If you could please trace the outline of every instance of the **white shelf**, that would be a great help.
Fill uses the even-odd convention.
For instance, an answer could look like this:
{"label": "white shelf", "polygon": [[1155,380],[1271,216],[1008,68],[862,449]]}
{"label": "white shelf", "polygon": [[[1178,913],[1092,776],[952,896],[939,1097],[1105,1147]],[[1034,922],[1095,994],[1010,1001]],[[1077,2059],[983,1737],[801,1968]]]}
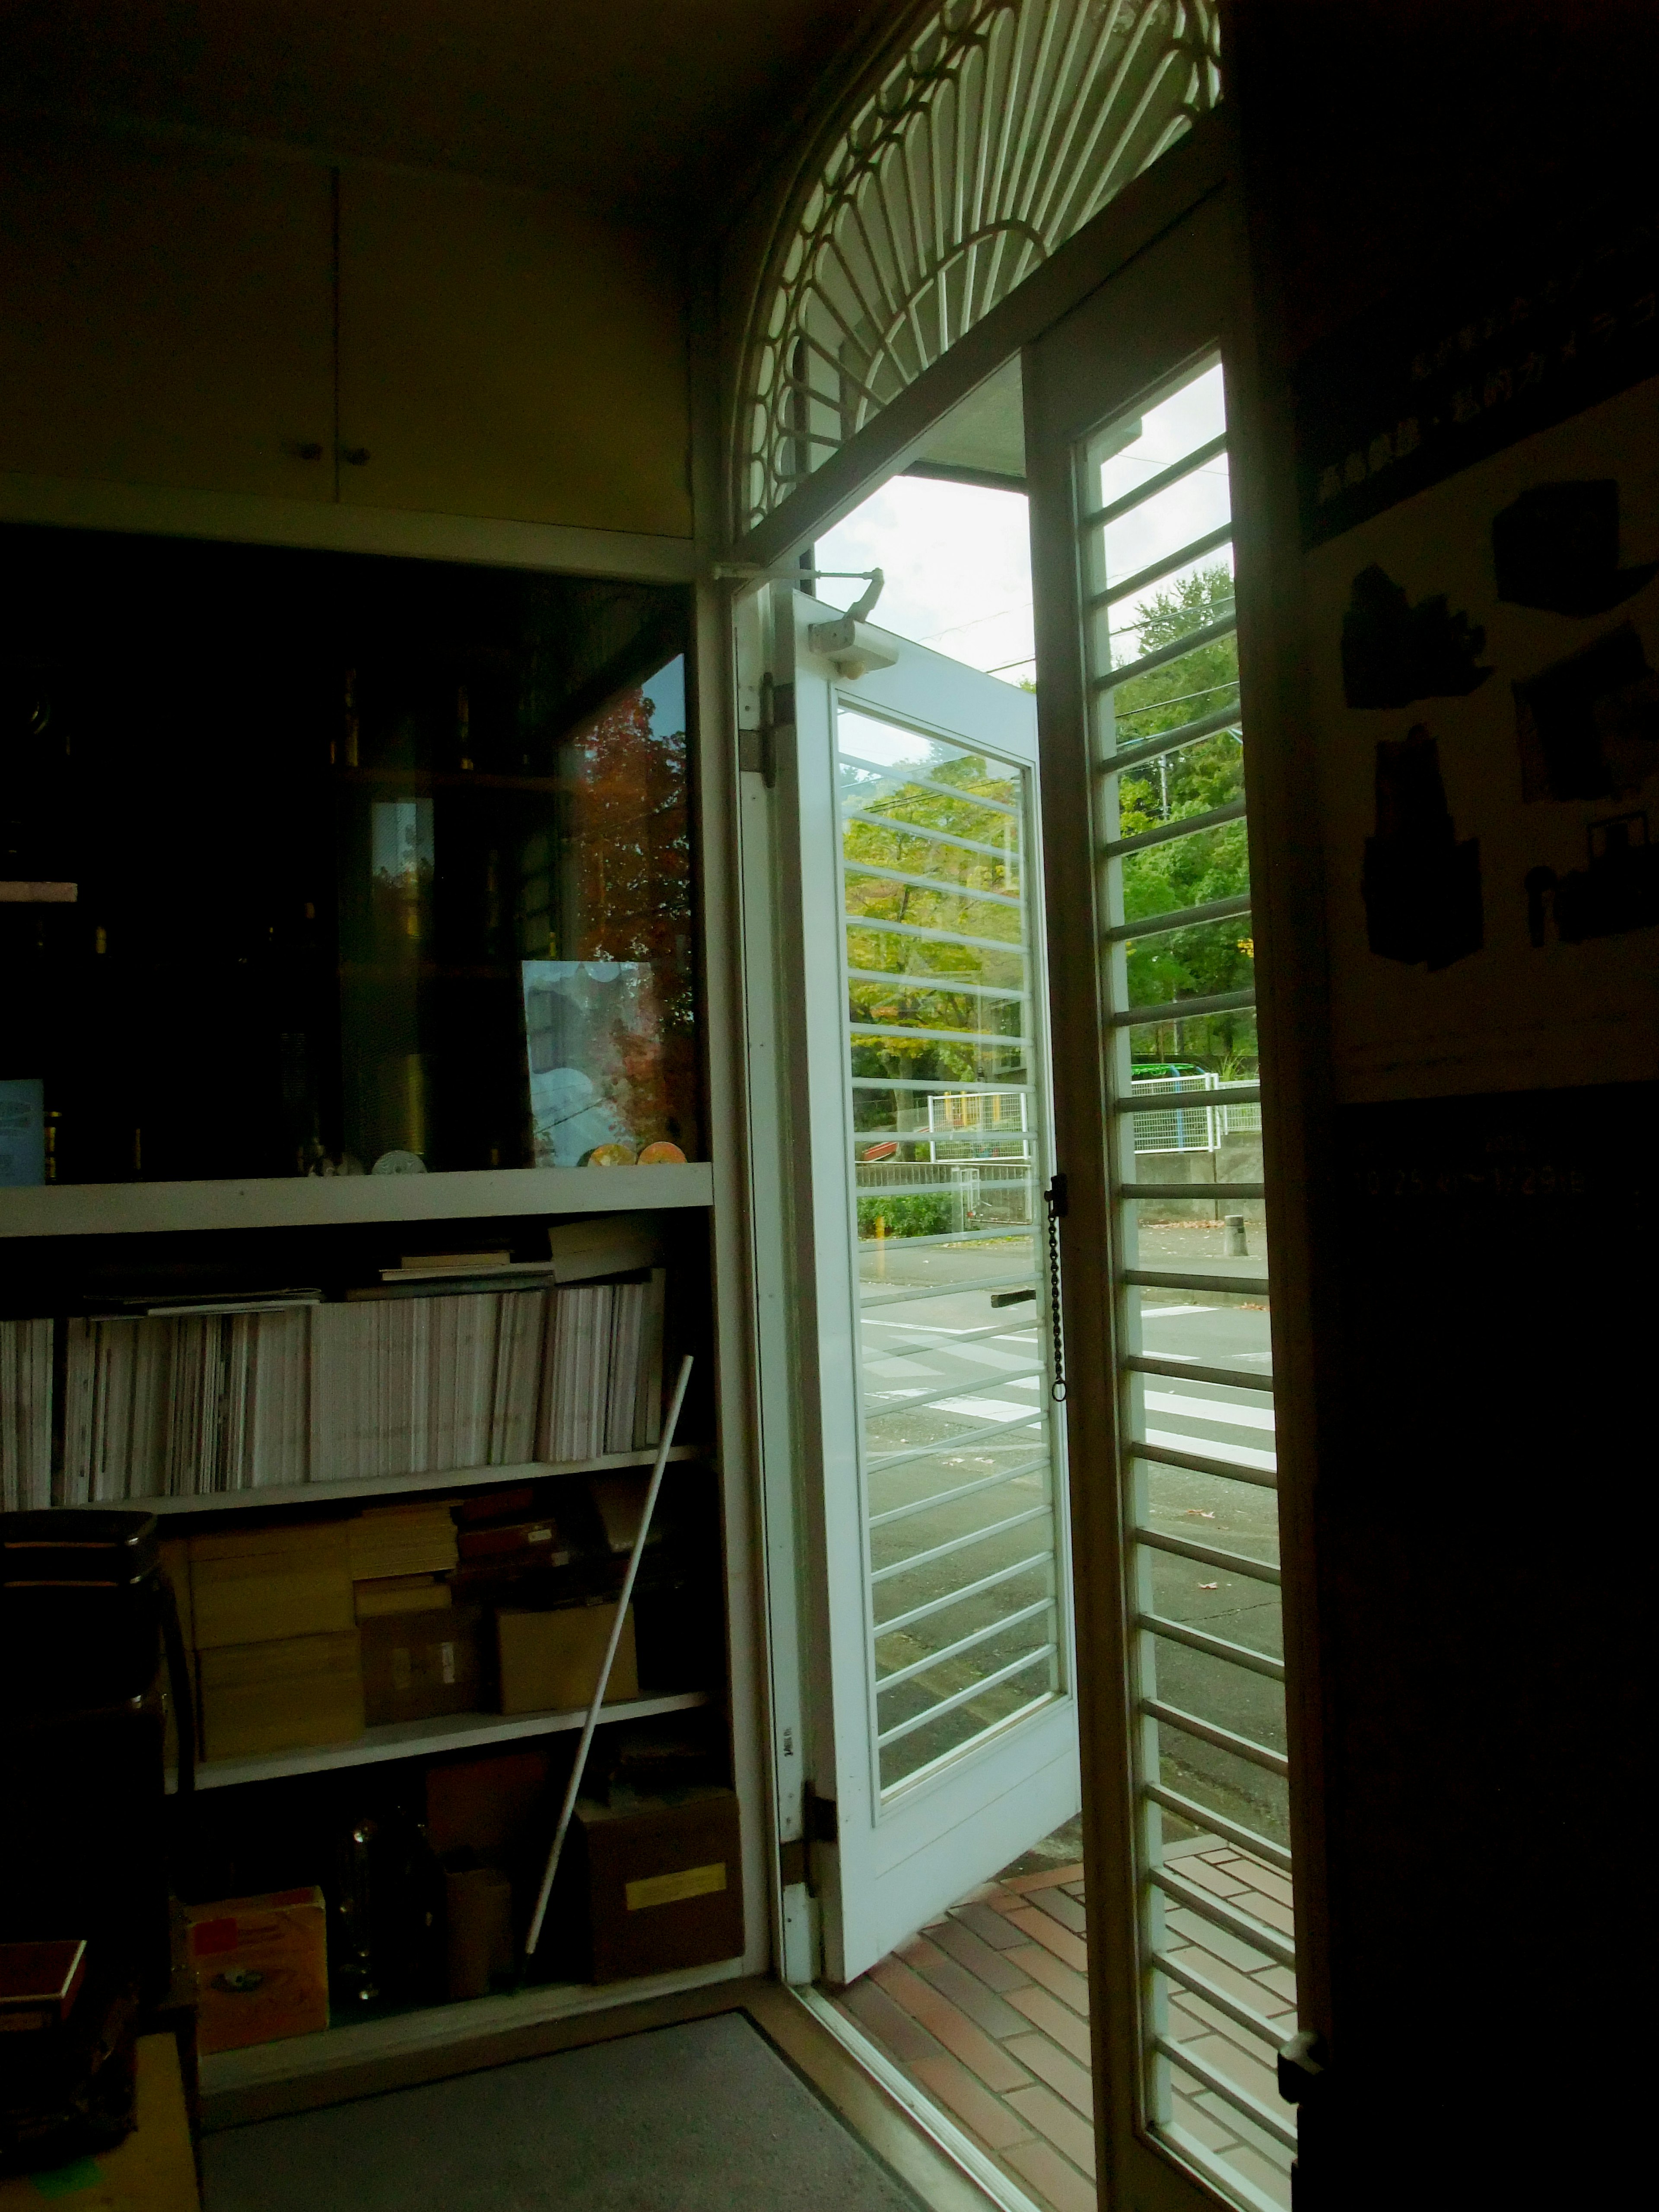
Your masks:
{"label": "white shelf", "polygon": [[[586,1709],[508,1716],[464,1712],[423,1721],[374,1726],[349,1742],[198,1764],[196,1778],[198,1790],[355,1767],[428,1754],[489,1746],[581,1729],[587,1715]],[[608,1705],[601,1712],[604,1723],[647,1718],[702,1707],[709,1702],[707,1691],[691,1691]],[[176,1775],[169,1771],[167,1790],[176,1790]]]}
{"label": "white shelf", "polygon": [[[551,1476],[597,1473],[654,1464],[655,1448],[567,1462],[534,1462],[266,1487],[202,1495],[131,1498],[96,1501],[76,1510],[140,1510],[161,1516],[291,1507],[316,1507],[356,1499],[537,1480]],[[710,1447],[682,1443],[670,1448],[669,1463],[690,1462],[708,1456]]]}
{"label": "white shelf", "polygon": [[632,1168],[501,1169],[398,1176],[58,1185],[0,1188],[0,1237],[410,1222],[455,1218],[708,1207],[713,1204],[713,1169],[707,1162]]}

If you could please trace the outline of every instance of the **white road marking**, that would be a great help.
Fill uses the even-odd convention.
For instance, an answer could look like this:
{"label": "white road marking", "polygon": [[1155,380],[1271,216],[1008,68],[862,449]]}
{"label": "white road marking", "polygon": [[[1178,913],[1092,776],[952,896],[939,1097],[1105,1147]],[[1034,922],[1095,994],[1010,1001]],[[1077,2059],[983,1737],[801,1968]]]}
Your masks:
{"label": "white road marking", "polygon": [[1261,1407],[1148,1389],[1145,1395],[1145,1403],[1149,1410],[1231,1425],[1269,1430],[1275,1428],[1275,1414],[1271,1407]]}
{"label": "white road marking", "polygon": [[1173,1449],[1201,1452],[1204,1456],[1232,1461],[1241,1465],[1275,1473],[1277,1455],[1225,1442],[1198,1438],[1187,1432],[1170,1432],[1147,1428],[1146,1441]]}

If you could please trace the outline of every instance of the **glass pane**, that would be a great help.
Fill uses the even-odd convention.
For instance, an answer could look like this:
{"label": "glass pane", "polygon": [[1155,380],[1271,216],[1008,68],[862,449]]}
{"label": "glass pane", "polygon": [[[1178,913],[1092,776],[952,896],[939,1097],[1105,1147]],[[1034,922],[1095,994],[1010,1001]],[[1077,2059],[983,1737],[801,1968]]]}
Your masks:
{"label": "glass pane", "polygon": [[[878,1695],[881,1786],[890,1788],[1054,1689],[1054,1581],[1053,1437],[1036,1228],[1046,1171],[1033,1012],[1036,976],[1028,882],[1022,864],[1028,795],[1024,770],[845,707],[838,714],[853,1123],[851,1169],[861,1291],[860,1383],[873,1620],[878,1626],[871,1656],[874,1680],[905,1676]],[[929,1655],[968,1645],[934,1664]]]}
{"label": "glass pane", "polygon": [[[1140,1525],[1152,1531],[1182,1537],[1275,1566],[1279,1559],[1277,1499],[1273,1490],[1227,1477],[1151,1461],[1137,1462]],[[1197,1620],[1228,1611],[1279,1615],[1278,1588],[1237,1570],[1219,1569],[1148,1547],[1142,1555],[1154,1577],[1168,1571],[1175,1579],[1167,1587],[1168,1604],[1160,1595],[1156,1609],[1179,1621]],[[1276,1643],[1259,1646],[1277,1652]]]}
{"label": "glass pane", "polygon": [[[1231,523],[1231,490],[1225,454],[1187,475],[1103,527],[1097,553],[1102,589],[1108,590],[1156,565]],[[1125,601],[1114,602],[1114,627],[1133,616]],[[1112,657],[1120,661],[1133,656],[1120,651]],[[1224,553],[1203,557],[1227,559]]]}
{"label": "glass pane", "polygon": [[1255,988],[1254,940],[1248,913],[1127,940],[1125,945],[1128,1007],[1137,1007]]}
{"label": "glass pane", "polygon": [[72,902],[0,910],[11,1067],[42,1083],[54,1181],[191,1179],[522,1166],[700,1152],[683,599],[669,589],[338,554],[8,527],[0,537],[8,606],[30,642],[32,732],[0,763],[0,800],[21,872],[76,886]]}
{"label": "glass pane", "polygon": [[[1173,1287],[1167,1289],[1141,1286],[1127,1291],[1129,1330],[1138,1333],[1139,1351],[1160,1357],[1270,1376],[1273,1364],[1268,1300],[1253,1296],[1235,1296]],[[1176,1229],[1167,1249],[1143,1248],[1139,1265],[1179,1267],[1183,1248],[1174,1241],[1182,1232]],[[1219,1273],[1206,1254],[1204,1273]],[[1251,1253],[1250,1265],[1260,1271],[1260,1259]]]}
{"label": "glass pane", "polygon": [[1158,1778],[1166,1786],[1251,1832],[1282,1846],[1289,1845],[1288,1791],[1285,1778],[1171,1723],[1161,1721],[1155,1723],[1158,1747]]}
{"label": "glass pane", "polygon": [[[1228,1732],[1282,1755],[1285,1749],[1285,1705],[1282,1684],[1255,1670],[1163,1637],[1151,1634],[1144,1638],[1143,1687],[1163,1701]],[[1206,1623],[1212,1633],[1226,1637],[1224,1622]]]}
{"label": "glass pane", "polygon": [[1158,1023],[1138,1023],[1128,1026],[1135,1096],[1144,1088],[1149,1098],[1171,1096],[1163,1087],[1178,1079],[1193,1087],[1172,1095],[1191,1097],[1196,1090],[1210,1088],[1201,1079],[1212,1076],[1217,1086],[1253,1085],[1259,1081],[1256,1012],[1250,1006],[1200,1016],[1179,1016]]}
{"label": "glass pane", "polygon": [[[1097,504],[1105,507],[1131,495],[1147,481],[1197,448],[1225,434],[1226,424],[1223,373],[1218,361],[1133,417],[1121,419],[1091,441],[1085,471],[1095,471],[1090,488]],[[1225,454],[1207,465],[1225,476]]]}

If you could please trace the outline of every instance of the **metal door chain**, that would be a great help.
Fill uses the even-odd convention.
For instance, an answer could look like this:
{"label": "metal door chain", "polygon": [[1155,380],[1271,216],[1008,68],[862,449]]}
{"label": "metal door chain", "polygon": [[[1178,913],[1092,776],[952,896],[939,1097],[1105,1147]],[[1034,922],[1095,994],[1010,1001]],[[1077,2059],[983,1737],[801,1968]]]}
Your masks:
{"label": "metal door chain", "polygon": [[1066,1396],[1060,1306],[1060,1251],[1059,1223],[1067,1211],[1066,1181],[1065,1175],[1058,1173],[1052,1177],[1043,1194],[1046,1211],[1049,1276],[1049,1317],[1053,1352],[1053,1377],[1050,1397],[1056,1402],[1063,1402]]}

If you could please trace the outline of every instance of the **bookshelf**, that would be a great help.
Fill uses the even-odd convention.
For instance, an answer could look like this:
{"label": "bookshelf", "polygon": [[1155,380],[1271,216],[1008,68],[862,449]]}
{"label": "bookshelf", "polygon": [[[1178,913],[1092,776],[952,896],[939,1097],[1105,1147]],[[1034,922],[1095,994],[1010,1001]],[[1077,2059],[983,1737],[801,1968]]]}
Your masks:
{"label": "bookshelf", "polygon": [[713,1170],[704,1162],[624,1168],[525,1168],[448,1171],[428,1174],[52,1185],[0,1188],[0,1238],[362,1225],[410,1226],[429,1222],[537,1215],[563,1216],[629,1211],[706,1209],[713,1205]]}
{"label": "bookshelf", "polygon": [[[565,1475],[597,1474],[652,1465],[656,1454],[648,1449],[563,1462],[548,1461],[265,1487],[238,1492],[126,1501],[161,1516],[268,1510],[291,1507],[310,1510],[371,1498],[411,1497],[486,1486],[507,1486]],[[669,1464],[696,1462],[710,1456],[707,1446],[677,1443],[668,1454]]]}
{"label": "bookshelf", "polygon": [[[580,1729],[586,1717],[586,1708],[510,1717],[467,1712],[418,1722],[387,1723],[370,1728],[352,1742],[308,1747],[262,1756],[202,1762],[196,1771],[198,1790],[221,1789],[445,1753],[479,1749]],[[700,1709],[710,1703],[708,1691],[694,1690],[618,1702],[604,1708],[601,1724],[635,1722]],[[167,1785],[170,1793],[176,1790],[176,1776],[170,1771]]]}

